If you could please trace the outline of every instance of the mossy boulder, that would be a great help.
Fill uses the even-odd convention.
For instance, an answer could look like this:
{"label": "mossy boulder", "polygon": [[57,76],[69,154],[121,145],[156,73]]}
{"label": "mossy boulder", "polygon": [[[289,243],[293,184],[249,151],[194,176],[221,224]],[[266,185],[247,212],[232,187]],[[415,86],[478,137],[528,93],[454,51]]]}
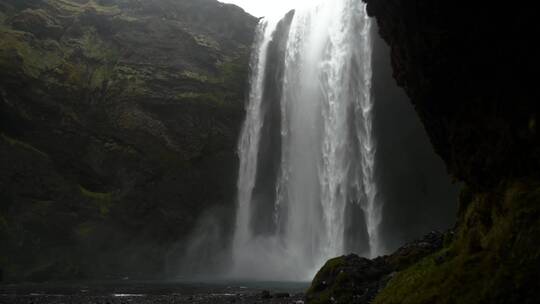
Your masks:
{"label": "mossy boulder", "polygon": [[455,240],[447,247],[396,275],[373,303],[379,304],[432,303],[458,303],[462,304],[485,303],[501,304],[524,303],[535,303],[537,299],[536,292],[540,285],[540,213],[538,206],[540,199],[540,183],[536,181],[517,181],[503,185],[496,191],[488,193],[475,193],[467,203],[468,207],[460,219],[460,227],[455,236]]}
{"label": "mossy boulder", "polygon": [[390,273],[391,269],[384,259],[379,259],[371,260],[352,255],[330,259],[317,274],[308,291],[306,297],[308,303],[313,304],[318,304],[335,303],[346,304],[367,303],[374,298],[381,286],[383,277]]}
{"label": "mossy boulder", "polygon": [[63,32],[63,28],[59,25],[57,20],[50,15],[44,9],[26,9],[12,18],[11,25],[14,29],[34,34],[36,37],[44,39],[46,38],[59,39]]}
{"label": "mossy boulder", "polygon": [[453,238],[454,232],[451,230],[443,234],[443,233],[437,231],[433,231],[424,236],[423,238],[407,244],[401,247],[396,251],[390,255],[386,256],[385,260],[395,271],[399,271],[405,269],[421,260],[423,258],[441,249],[445,243],[449,241]]}
{"label": "mossy boulder", "polygon": [[388,282],[397,272],[405,269],[437,251],[443,247],[443,239],[453,233],[449,232],[444,234],[434,230],[421,239],[408,243],[390,255],[376,258],[372,260],[358,256],[353,254],[332,259],[327,262],[316,275],[306,295],[307,304],[329,304],[333,303],[362,304],[371,303]]}

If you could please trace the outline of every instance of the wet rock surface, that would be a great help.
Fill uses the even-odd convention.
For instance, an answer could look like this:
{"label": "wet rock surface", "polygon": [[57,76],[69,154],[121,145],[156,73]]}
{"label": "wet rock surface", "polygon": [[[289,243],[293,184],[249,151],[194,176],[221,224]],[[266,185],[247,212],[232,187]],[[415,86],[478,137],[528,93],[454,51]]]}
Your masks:
{"label": "wet rock surface", "polygon": [[5,304],[63,304],[67,303],[78,304],[126,304],[130,303],[135,304],[172,304],[176,303],[181,304],[221,304],[244,303],[254,304],[257,303],[280,304],[304,304],[303,295],[295,295],[291,297],[278,297],[262,298],[256,293],[247,293],[243,294],[203,294],[186,296],[178,295],[164,295],[132,296],[128,295],[122,296],[29,296],[10,296],[0,295],[0,303]]}
{"label": "wet rock surface", "polygon": [[394,78],[405,89],[422,121],[435,150],[445,162],[450,174],[466,185],[461,194],[455,234],[445,244],[444,248],[397,273],[375,299],[375,304],[504,303],[538,303],[538,297],[533,290],[539,289],[540,251],[537,245],[540,241],[539,202],[540,133],[536,130],[539,111],[538,94],[533,93],[538,62],[533,38],[537,34],[533,8],[527,5],[488,6],[480,2],[464,4],[460,2],[419,0],[365,0],[369,15],[377,19],[380,34],[390,47]]}
{"label": "wet rock surface", "polygon": [[[233,227],[227,220],[233,216],[237,162],[235,149],[244,111],[244,101],[250,50],[257,19],[237,7],[212,0],[161,0],[149,1],[109,0],[105,1],[71,0],[32,1],[0,0],[0,265],[5,280],[45,281],[51,279],[144,277],[149,278],[166,273],[168,269],[179,272],[176,263],[184,250],[187,238],[203,213],[214,211],[222,216],[215,220],[222,227]],[[227,228],[217,231],[216,251],[226,242]]]}
{"label": "wet rock surface", "polygon": [[445,161],[449,171],[455,178],[477,188],[489,188],[497,185],[501,180],[524,176],[538,176],[540,140],[537,124],[539,109],[537,94],[531,94],[531,89],[535,87],[533,80],[538,61],[531,38],[534,34],[534,14],[529,6],[516,6],[509,10],[507,6],[495,6],[487,8],[482,2],[466,4],[454,1],[402,0],[363,0],[367,5],[368,14],[377,20],[380,35],[390,46],[394,77],[399,85],[405,89],[422,121],[436,151]]}
{"label": "wet rock surface", "polygon": [[[434,230],[421,239],[407,244],[390,255],[373,259],[363,258],[353,254],[336,258],[328,261],[318,273],[306,295],[307,303],[316,304],[332,303],[353,304],[367,304],[372,302],[380,291],[397,272],[429,255],[434,253],[442,248],[445,234]],[[445,235],[451,235],[450,231]]]}
{"label": "wet rock surface", "polygon": [[84,289],[74,289],[75,287],[66,287],[50,285],[16,286],[0,286],[0,304],[59,304],[63,303],[82,304],[171,304],[177,303],[202,304],[260,303],[277,304],[304,304],[304,295],[301,288],[295,287],[280,289],[266,289],[262,290],[259,288],[204,284],[157,284],[153,283],[148,285],[135,284],[131,286],[125,283],[116,287],[109,285],[98,287],[94,285],[89,286],[81,285],[76,287]]}

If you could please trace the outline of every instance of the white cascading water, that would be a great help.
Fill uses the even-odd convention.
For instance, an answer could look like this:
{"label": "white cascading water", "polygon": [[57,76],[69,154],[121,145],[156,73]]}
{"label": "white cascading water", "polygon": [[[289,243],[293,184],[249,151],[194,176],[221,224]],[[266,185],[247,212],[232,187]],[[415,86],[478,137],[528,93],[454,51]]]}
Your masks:
{"label": "white cascading water", "polygon": [[[268,45],[270,41],[273,27],[269,21],[263,20],[258,25],[255,41],[256,48],[251,61],[252,72],[249,100],[246,111],[246,119],[242,131],[239,144],[240,164],[238,181],[237,185],[238,193],[238,198],[237,225],[235,233],[235,242],[238,242],[250,239],[251,235],[248,225],[250,214],[250,204],[256,176],[258,148],[260,140],[260,133],[262,125],[261,110],[262,95],[267,51]],[[234,246],[239,245],[235,243]]]}
{"label": "white cascading water", "polygon": [[[284,63],[267,62],[268,51],[277,23],[262,19],[258,29],[252,64],[251,87],[246,119],[239,144],[240,167],[238,183],[238,207],[233,248],[234,265],[230,276],[241,278],[251,278],[271,280],[309,280],[327,259],[347,253],[346,236],[346,212],[348,204],[360,204],[364,217],[361,222],[368,238],[362,251],[367,255],[375,256],[382,251],[378,230],[381,219],[381,204],[377,202],[377,188],[374,177],[375,157],[375,143],[372,126],[373,99],[371,95],[372,61],[371,22],[365,11],[365,5],[357,0],[334,0],[315,3],[308,8],[297,10],[291,22],[284,52]],[[283,64],[283,74],[280,105],[281,133],[281,146],[274,152],[282,154],[279,173],[274,185],[276,194],[273,203],[273,214],[266,214],[274,220],[275,230],[271,233],[256,233],[254,227],[259,219],[255,218],[253,193],[259,166],[259,147],[266,139],[261,131],[263,124],[265,73],[268,65]]]}

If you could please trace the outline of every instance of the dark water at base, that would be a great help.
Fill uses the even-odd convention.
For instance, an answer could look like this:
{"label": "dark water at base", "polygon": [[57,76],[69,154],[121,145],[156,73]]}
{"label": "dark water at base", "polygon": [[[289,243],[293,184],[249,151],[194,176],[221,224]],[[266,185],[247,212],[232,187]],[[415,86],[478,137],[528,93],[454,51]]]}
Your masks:
{"label": "dark water at base", "polygon": [[[225,281],[200,283],[194,282],[140,282],[124,281],[122,282],[99,282],[26,284],[0,285],[0,304],[167,304],[198,303],[202,304],[211,303],[260,303],[283,304],[300,304],[305,302],[303,292],[308,288],[308,283],[270,282],[229,282]],[[262,293],[266,290],[270,293]]]}

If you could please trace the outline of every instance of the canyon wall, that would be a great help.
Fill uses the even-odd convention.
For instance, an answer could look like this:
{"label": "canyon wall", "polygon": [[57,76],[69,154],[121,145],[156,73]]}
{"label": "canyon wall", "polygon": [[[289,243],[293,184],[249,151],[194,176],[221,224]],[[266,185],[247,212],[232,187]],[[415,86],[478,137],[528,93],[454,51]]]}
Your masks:
{"label": "canyon wall", "polygon": [[533,45],[534,11],[526,6],[491,5],[450,1],[406,0],[368,0],[368,13],[377,19],[381,37],[390,45],[394,79],[405,89],[422,121],[436,151],[444,160],[449,171],[456,180],[464,182],[466,188],[462,191],[456,231],[446,236],[444,248],[394,276],[374,303],[536,303],[535,289],[539,287],[540,259],[540,181],[539,177],[540,145],[537,123],[539,109],[538,96],[533,83],[537,60]]}
{"label": "canyon wall", "polygon": [[236,144],[243,115],[250,49],[257,20],[239,8],[212,0],[163,0],[141,1],[118,0],[0,0],[0,271],[7,280],[43,280],[69,278],[144,277],[163,275],[165,270],[176,271],[168,264],[182,254],[183,242],[203,213],[213,211],[221,215],[222,227],[232,227],[237,165]]}

